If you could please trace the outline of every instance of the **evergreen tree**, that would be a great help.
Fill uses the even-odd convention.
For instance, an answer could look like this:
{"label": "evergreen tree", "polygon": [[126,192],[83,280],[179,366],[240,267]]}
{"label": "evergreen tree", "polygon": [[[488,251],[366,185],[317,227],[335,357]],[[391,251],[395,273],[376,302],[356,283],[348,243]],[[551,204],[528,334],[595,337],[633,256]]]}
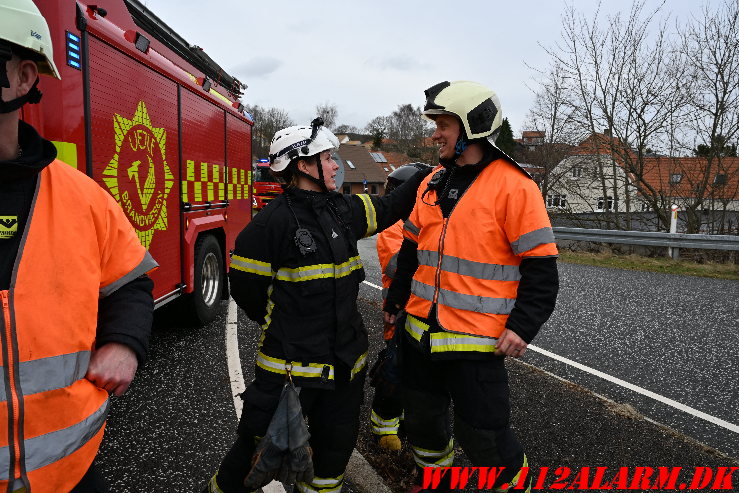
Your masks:
{"label": "evergreen tree", "polygon": [[504,118],[501,126],[499,135],[496,141],[496,146],[511,157],[515,158],[514,154],[516,149],[516,144],[513,138],[513,133],[509,122],[507,118]]}

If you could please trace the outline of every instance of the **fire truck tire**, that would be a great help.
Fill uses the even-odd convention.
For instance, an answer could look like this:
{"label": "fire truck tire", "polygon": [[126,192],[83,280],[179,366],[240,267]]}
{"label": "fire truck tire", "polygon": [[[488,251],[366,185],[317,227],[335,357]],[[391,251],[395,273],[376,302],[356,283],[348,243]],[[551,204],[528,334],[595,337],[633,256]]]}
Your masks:
{"label": "fire truck tire", "polygon": [[191,298],[191,306],[197,319],[204,325],[210,322],[215,318],[221,307],[221,299],[225,281],[225,272],[223,254],[218,240],[213,235],[203,235],[198,238],[195,248],[194,281],[194,288]]}

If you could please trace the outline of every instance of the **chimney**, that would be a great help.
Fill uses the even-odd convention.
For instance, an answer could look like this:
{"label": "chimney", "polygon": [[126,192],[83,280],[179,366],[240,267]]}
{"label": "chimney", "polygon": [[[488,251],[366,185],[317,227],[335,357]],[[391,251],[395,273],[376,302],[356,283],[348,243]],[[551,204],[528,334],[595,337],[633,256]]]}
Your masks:
{"label": "chimney", "polygon": [[611,137],[611,129],[612,128],[608,127],[603,130],[603,134],[608,137]]}

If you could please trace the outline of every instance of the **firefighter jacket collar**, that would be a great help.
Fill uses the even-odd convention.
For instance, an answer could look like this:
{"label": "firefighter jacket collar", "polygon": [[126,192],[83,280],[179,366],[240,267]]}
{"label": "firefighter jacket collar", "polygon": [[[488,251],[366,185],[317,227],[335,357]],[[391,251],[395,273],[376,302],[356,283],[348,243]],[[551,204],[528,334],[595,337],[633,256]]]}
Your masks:
{"label": "firefighter jacket collar", "polygon": [[54,145],[50,142],[42,138],[33,127],[26,123],[19,120],[19,143],[23,152],[21,157],[17,159],[5,161],[0,161],[0,181],[10,181],[29,178],[37,174],[44,168],[50,164],[57,156],[57,151]]}

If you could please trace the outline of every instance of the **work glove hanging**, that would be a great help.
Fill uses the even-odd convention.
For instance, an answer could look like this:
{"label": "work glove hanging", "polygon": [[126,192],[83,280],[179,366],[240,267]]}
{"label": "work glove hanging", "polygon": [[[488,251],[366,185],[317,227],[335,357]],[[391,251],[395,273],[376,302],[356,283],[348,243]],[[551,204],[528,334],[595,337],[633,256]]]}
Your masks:
{"label": "work glove hanging", "polygon": [[277,408],[271,420],[264,437],[260,441],[252,458],[252,467],[244,482],[245,487],[250,490],[255,490],[267,484],[275,479],[283,483],[310,482],[313,478],[312,451],[308,442],[310,436],[303,416],[298,394],[299,390],[295,388],[291,381],[287,381],[283,388]]}

